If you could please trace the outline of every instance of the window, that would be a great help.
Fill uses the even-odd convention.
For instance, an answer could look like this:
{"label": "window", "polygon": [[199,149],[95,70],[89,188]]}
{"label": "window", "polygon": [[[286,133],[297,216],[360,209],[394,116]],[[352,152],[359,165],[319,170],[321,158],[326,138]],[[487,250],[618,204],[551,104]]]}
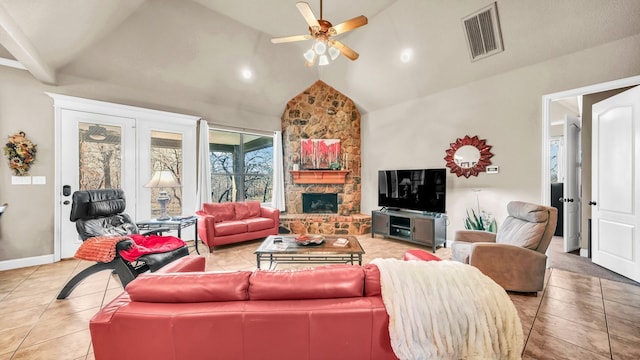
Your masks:
{"label": "window", "polygon": [[209,137],[211,170],[212,202],[251,201],[271,202],[273,183],[273,135],[262,135],[219,130],[211,130]]}

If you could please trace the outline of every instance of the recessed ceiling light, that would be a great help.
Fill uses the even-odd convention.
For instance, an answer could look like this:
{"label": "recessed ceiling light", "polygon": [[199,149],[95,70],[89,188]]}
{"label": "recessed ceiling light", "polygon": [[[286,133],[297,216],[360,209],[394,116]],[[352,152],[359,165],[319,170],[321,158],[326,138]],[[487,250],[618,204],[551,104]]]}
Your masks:
{"label": "recessed ceiling light", "polygon": [[410,62],[412,60],[413,56],[413,49],[409,48],[405,48],[401,53],[400,58],[401,62],[406,63]]}
{"label": "recessed ceiling light", "polygon": [[241,75],[244,80],[251,80],[253,77],[253,73],[251,69],[247,68],[243,68],[241,71]]}

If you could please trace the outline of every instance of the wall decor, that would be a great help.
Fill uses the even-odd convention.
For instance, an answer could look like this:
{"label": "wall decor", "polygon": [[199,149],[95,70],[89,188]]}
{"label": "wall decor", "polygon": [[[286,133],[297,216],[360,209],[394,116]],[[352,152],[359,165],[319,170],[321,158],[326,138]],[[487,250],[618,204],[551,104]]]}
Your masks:
{"label": "wall decor", "polygon": [[331,169],[338,170],[339,168],[340,152],[340,139],[301,139],[301,168],[306,170],[319,169]]}
{"label": "wall decor", "polygon": [[28,175],[28,172],[33,162],[35,162],[37,150],[36,145],[26,138],[26,134],[21,131],[8,137],[8,140],[4,147],[4,153],[9,161],[9,166],[15,176],[21,176]]}
{"label": "wall decor", "polygon": [[450,173],[454,173],[459,177],[464,175],[467,179],[472,175],[477,176],[479,172],[485,172],[487,166],[491,164],[490,158],[494,156],[489,150],[493,147],[486,144],[486,139],[480,139],[476,136],[470,137],[468,135],[463,138],[458,138],[455,143],[450,143],[450,148],[445,151],[447,155],[443,158],[446,160],[446,166],[450,168]]}

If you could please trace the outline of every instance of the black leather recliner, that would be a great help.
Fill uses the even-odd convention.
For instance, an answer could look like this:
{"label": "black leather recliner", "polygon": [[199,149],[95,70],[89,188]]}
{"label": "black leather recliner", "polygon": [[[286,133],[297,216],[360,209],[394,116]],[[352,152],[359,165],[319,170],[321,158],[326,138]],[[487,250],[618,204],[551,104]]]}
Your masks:
{"label": "black leather recliner", "polygon": [[[83,241],[92,237],[110,235],[119,235],[140,234],[138,228],[128,214],[124,213],[126,202],[123,189],[106,189],[104,190],[95,190],[77,191],[73,194],[73,198],[70,220],[76,223],[76,228],[80,237]],[[113,270],[118,276],[123,286],[125,286],[141,273],[148,271],[154,272],[170,262],[189,254],[187,246],[182,247],[168,252],[148,254],[142,256],[133,264],[120,257],[119,251],[133,246],[133,241],[129,239],[119,242],[116,246],[116,256],[111,262],[98,262],[77,274],[67,283],[58,295],[57,299],[65,299],[82,280],[91,275],[104,270]],[[155,229],[141,235],[148,235],[153,234],[160,235],[169,229]]]}

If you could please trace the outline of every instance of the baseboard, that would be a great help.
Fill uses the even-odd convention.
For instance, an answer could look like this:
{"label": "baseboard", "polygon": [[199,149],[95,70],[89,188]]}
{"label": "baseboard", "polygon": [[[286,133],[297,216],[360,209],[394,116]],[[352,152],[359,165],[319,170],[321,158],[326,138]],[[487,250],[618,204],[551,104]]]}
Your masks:
{"label": "baseboard", "polygon": [[588,249],[585,249],[581,248],[580,251],[580,256],[583,257],[588,257],[589,255]]}
{"label": "baseboard", "polygon": [[53,263],[54,259],[53,254],[48,254],[50,255],[45,255],[33,257],[24,258],[8,260],[0,261],[0,271],[8,270],[26,267]]}

